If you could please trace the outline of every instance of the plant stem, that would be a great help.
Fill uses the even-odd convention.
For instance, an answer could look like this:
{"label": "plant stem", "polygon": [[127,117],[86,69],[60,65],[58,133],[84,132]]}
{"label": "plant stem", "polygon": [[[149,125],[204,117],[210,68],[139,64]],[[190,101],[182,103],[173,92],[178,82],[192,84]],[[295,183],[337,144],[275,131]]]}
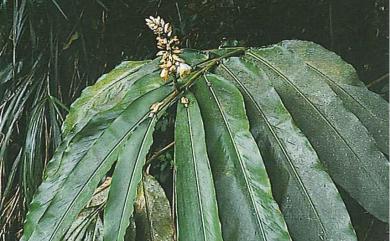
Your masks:
{"label": "plant stem", "polygon": [[156,159],[161,155],[171,148],[172,147],[174,146],[175,142],[173,141],[167,145],[153,154],[150,158],[146,161],[144,166],[147,166],[148,165]]}
{"label": "plant stem", "polygon": [[212,68],[219,63],[222,59],[238,55],[244,53],[246,49],[245,47],[240,47],[238,48],[234,48],[234,50],[223,55],[219,57],[214,58],[203,63],[197,64],[200,65],[205,65],[205,66],[195,72],[189,79],[186,84],[181,87],[180,90],[182,91],[189,88],[195,81],[198,77]]}
{"label": "plant stem", "polygon": [[205,66],[200,69],[195,71],[192,75],[188,77],[188,79],[184,85],[178,88],[177,89],[175,84],[175,90],[169,94],[166,98],[162,100],[161,104],[159,107],[157,112],[159,112],[163,109],[175,102],[176,98],[178,98],[182,93],[193,85],[196,80],[200,76],[215,66],[219,64],[219,63],[222,59],[230,57],[239,55],[245,52],[246,48],[244,47],[237,47],[239,48],[234,48],[234,50],[223,55],[209,60],[201,64]]}

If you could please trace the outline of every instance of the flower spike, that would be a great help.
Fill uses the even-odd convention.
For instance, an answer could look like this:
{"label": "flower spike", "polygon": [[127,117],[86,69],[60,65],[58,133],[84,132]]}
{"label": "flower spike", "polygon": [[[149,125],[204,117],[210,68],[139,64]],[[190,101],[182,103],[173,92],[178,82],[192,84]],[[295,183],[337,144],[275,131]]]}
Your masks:
{"label": "flower spike", "polygon": [[161,56],[160,67],[162,69],[160,75],[163,80],[168,80],[170,75],[173,74],[182,78],[189,74],[191,71],[191,67],[185,63],[185,61],[177,55],[183,52],[182,51],[179,46],[180,42],[177,36],[172,36],[172,24],[165,22],[160,16],[154,17],[150,16],[149,18],[145,19],[147,25],[153,32],[156,35],[157,47],[159,50],[156,56]]}

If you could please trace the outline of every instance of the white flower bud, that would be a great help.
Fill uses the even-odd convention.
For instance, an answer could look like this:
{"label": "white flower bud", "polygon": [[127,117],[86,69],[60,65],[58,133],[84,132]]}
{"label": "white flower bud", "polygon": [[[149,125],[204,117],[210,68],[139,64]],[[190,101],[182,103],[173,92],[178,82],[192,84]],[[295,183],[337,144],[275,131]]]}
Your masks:
{"label": "white flower bud", "polygon": [[177,71],[179,74],[180,78],[184,78],[186,76],[191,73],[191,67],[188,65],[184,63],[180,63],[177,69]]}

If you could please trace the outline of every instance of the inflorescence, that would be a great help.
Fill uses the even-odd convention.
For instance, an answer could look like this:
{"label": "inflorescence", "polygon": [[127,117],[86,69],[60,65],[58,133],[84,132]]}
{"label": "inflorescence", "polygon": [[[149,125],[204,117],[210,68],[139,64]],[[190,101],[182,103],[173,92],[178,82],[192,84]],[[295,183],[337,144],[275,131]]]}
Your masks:
{"label": "inflorescence", "polygon": [[147,26],[151,29],[156,36],[157,43],[157,47],[160,51],[155,55],[161,56],[160,65],[159,65],[162,70],[160,75],[162,79],[167,80],[171,74],[178,75],[182,78],[191,72],[191,67],[185,63],[183,59],[178,56],[182,51],[179,46],[180,42],[176,35],[172,37],[172,27],[170,23],[166,23],[162,18],[158,16],[155,18],[151,16],[146,20]]}

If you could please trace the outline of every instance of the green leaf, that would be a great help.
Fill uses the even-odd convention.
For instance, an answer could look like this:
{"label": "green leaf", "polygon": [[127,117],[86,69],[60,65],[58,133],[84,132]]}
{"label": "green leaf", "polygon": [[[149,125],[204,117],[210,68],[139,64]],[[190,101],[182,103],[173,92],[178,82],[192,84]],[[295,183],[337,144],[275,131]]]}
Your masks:
{"label": "green leaf", "polygon": [[[64,155],[60,158],[59,165],[48,166],[53,170],[48,170],[48,177],[40,187],[37,195],[30,206],[30,211],[25,228],[23,240],[34,240],[49,241],[59,240],[77,214],[90,198],[94,189],[101,178],[106,173],[117,158],[117,154],[120,148],[136,128],[140,126],[143,121],[148,118],[149,108],[153,103],[160,101],[173,90],[170,86],[162,86],[162,82],[157,73],[140,79],[135,84],[117,105],[109,110],[101,112],[93,117],[86,126],[81,129],[66,148]],[[142,140],[135,138],[134,144]]]}
{"label": "green leaf", "polygon": [[135,218],[137,230],[137,241],[173,241],[174,229],[174,223],[171,214],[171,210],[169,202],[160,184],[150,175],[146,174],[143,177],[138,189],[137,198],[135,208]]}
{"label": "green leaf", "polygon": [[[150,74],[150,77],[143,74],[138,74],[132,77],[136,79],[127,79],[134,84],[128,89],[122,99],[117,99],[116,105],[111,104],[107,107],[100,106],[101,113],[98,115],[76,114],[77,110],[73,110],[75,116],[83,116],[79,124],[77,124],[72,133],[67,135],[61,144],[57,149],[52,159],[49,163],[46,170],[46,179],[39,188],[30,206],[30,211],[27,215],[24,230],[25,238],[29,237],[34,229],[39,220],[44,213],[48,206],[50,201],[61,187],[65,179],[63,177],[68,176],[77,164],[80,159],[91,147],[117,117],[133,102],[145,94],[156,89],[164,84],[157,73],[151,74],[147,70],[153,68],[154,64],[147,68],[139,70]],[[78,110],[82,113],[86,113],[86,109],[94,109],[88,105],[84,106],[79,104],[74,107],[79,106]],[[95,102],[90,95],[89,101]],[[93,128],[87,126],[88,122]],[[88,121],[82,124],[84,120]],[[87,112],[92,114],[94,112]]]}
{"label": "green leaf", "polygon": [[110,72],[101,76],[94,85],[88,87],[83,90],[81,95],[71,106],[70,111],[65,120],[62,127],[64,136],[67,136],[71,131],[74,133],[80,130],[95,114],[109,109],[116,105],[122,99],[129,89],[138,79],[151,73],[156,70],[156,66],[151,67],[151,64],[143,66],[150,61],[130,61],[126,62],[123,62]]}
{"label": "green leaf", "polygon": [[218,211],[213,179],[207,154],[206,147],[204,129],[199,107],[195,98],[191,93],[186,93],[185,96],[189,102],[185,104],[179,102],[177,110],[175,129],[175,188],[177,223],[177,240],[188,241],[222,241],[221,225],[218,216]]}
{"label": "green leaf", "polygon": [[318,45],[312,42],[300,41],[283,41],[282,45],[299,56],[312,71],[316,73],[325,80],[340,98],[347,109],[354,113],[373,136],[378,146],[383,153],[389,155],[389,129],[388,125],[389,115],[389,105],[382,97],[375,93],[368,90],[364,85],[364,83],[358,80],[356,72],[352,66],[344,62],[340,57]]}
{"label": "green leaf", "polygon": [[[104,214],[105,228],[105,234],[104,236],[105,240],[116,241],[123,241],[126,233],[126,230],[129,225],[131,216],[133,212],[133,207],[136,194],[137,188],[142,176],[142,169],[144,165],[146,156],[153,141],[152,135],[156,122],[157,118],[153,118],[145,121],[133,132],[127,142],[123,145],[123,149],[119,155],[113,176],[106,209]],[[134,140],[142,140],[136,143]]]}
{"label": "green leaf", "polygon": [[279,96],[271,85],[268,77],[264,71],[253,64],[249,59],[231,58],[221,64],[217,72],[233,82],[240,90],[244,97],[252,132],[257,142],[264,159],[271,182],[274,195],[281,208],[293,240],[308,240],[312,241],[331,240],[357,240],[346,208],[332,180],[323,168],[317,155],[307,139],[295,125],[291,116],[283,104]]}
{"label": "green leaf", "polygon": [[252,49],[247,52],[246,57],[255,60],[256,64],[265,71],[298,126],[308,138],[322,161],[325,165],[334,181],[340,185],[368,211],[383,221],[388,219],[388,195],[389,184],[388,172],[389,162],[378,149],[374,140],[356,116],[346,110],[342,102],[331,89],[323,78],[309,69],[301,59],[283,47],[275,45],[264,49]]}
{"label": "green leaf", "polygon": [[[163,83],[160,81],[156,81],[157,76],[152,78],[144,77],[153,72],[157,66],[156,61],[144,66],[148,61],[139,61],[137,62],[124,62],[118,66],[111,72],[100,77],[95,85],[86,88],[81,95],[72,105],[69,113],[63,124],[62,128],[64,139],[61,144],[57,149],[45,172],[46,180],[58,179],[57,172],[63,164],[64,154],[71,142],[74,142],[76,134],[83,130],[88,123],[97,113],[101,112],[108,111],[119,103],[123,106],[117,109],[118,113],[124,109],[130,103],[139,97],[140,95],[158,87]],[[32,230],[47,207],[47,200],[51,200],[53,194],[57,191],[61,184],[61,180],[58,180],[54,183],[50,184],[51,193],[39,192],[35,197],[32,204],[37,203],[45,203],[39,208],[35,209],[35,213],[27,215],[27,230]],[[87,144],[91,144],[102,134],[104,127],[92,131],[95,137],[90,139]],[[67,162],[67,168],[62,170],[62,175],[65,176],[72,170],[77,161]],[[108,124],[116,117],[107,115],[107,123],[101,122],[102,126]],[[131,91],[130,87],[134,88]]]}
{"label": "green leaf", "polygon": [[245,109],[242,97],[236,87],[223,78],[209,73],[195,83],[194,90],[199,103],[205,126],[207,147],[216,188],[219,212],[224,240],[249,240],[290,240],[286,225],[276,203],[273,199],[269,180],[259,151],[249,129],[249,124],[245,114]]}

